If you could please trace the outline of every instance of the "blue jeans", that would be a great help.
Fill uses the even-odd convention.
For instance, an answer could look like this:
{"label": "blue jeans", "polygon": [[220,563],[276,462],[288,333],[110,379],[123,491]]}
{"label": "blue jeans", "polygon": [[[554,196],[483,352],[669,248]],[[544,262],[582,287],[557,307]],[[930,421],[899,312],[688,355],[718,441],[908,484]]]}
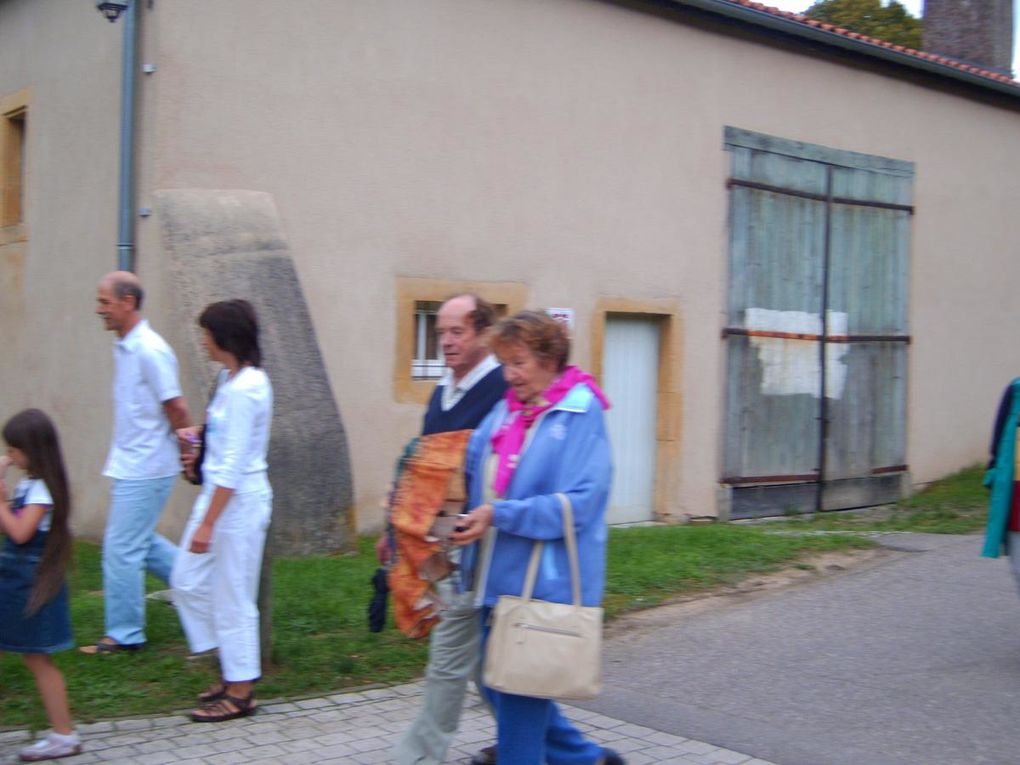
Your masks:
{"label": "blue jeans", "polygon": [[154,531],[176,476],[162,478],[137,480],[114,479],[111,491],[111,503],[104,536],[102,561],[103,565],[106,635],[123,644],[137,644],[146,642],[144,631],[145,620],[144,577],[146,570],[164,581],[168,581],[178,549],[165,538]]}
{"label": "blue jeans", "polygon": [[[497,761],[519,765],[594,765],[604,754],[603,748],[583,736],[579,730],[562,715],[557,704],[552,700],[506,694],[484,686],[483,692],[495,712],[497,723]],[[482,656],[484,656],[490,628],[488,624],[491,608],[482,608],[483,638]]]}

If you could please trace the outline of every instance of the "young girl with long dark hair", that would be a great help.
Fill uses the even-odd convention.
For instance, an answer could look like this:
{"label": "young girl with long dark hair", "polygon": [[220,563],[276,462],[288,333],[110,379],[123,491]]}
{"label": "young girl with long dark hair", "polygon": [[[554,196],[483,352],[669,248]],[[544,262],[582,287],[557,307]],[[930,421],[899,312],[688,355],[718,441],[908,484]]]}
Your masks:
{"label": "young girl with long dark hair", "polygon": [[[70,756],[81,752],[81,745],[71,719],[63,675],[49,655],[73,647],[66,580],[66,573],[72,554],[72,536],[69,525],[71,505],[69,486],[55,427],[49,417],[39,409],[28,409],[12,417],[2,429],[7,454],[0,456],[0,530],[7,536],[0,557],[0,651],[20,652],[33,675],[53,731],[20,752],[21,761],[40,761]],[[25,472],[9,501],[5,473],[11,464]]]}

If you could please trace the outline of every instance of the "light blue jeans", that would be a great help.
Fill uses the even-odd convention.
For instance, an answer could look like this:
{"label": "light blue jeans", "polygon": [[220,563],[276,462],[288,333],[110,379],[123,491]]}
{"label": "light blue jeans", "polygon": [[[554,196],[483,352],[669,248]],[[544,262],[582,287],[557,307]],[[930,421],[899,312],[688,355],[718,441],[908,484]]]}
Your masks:
{"label": "light blue jeans", "polygon": [[111,490],[111,503],[104,536],[102,561],[103,567],[106,635],[123,644],[135,644],[147,642],[144,631],[145,619],[144,578],[146,570],[167,583],[178,551],[176,546],[154,531],[177,476],[163,478],[136,480],[114,479]]}

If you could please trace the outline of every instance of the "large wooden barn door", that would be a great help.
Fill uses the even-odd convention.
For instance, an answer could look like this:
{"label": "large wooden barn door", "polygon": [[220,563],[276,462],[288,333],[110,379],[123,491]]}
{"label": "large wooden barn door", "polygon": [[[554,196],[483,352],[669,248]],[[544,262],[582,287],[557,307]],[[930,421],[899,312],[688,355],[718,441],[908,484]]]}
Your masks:
{"label": "large wooden barn door", "polygon": [[726,417],[722,481],[731,487],[731,516],[737,518],[866,506],[898,498],[906,463],[907,274],[913,169],[910,163],[814,146],[728,128],[725,147],[732,153],[730,188],[730,270],[728,307]]}

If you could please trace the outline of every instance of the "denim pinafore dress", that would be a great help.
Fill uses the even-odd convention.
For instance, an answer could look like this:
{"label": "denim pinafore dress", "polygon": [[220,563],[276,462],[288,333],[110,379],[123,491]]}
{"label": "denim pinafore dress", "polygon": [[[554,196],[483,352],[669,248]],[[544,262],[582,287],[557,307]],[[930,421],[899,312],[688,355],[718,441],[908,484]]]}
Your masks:
{"label": "denim pinafore dress", "polygon": [[[7,537],[0,555],[0,652],[47,654],[70,649],[74,644],[70,618],[67,586],[65,581],[56,595],[31,616],[26,616],[25,608],[30,596],[48,532],[38,530],[31,539],[22,544],[17,544]],[[12,502],[11,509],[16,512],[22,507],[17,497]]]}

